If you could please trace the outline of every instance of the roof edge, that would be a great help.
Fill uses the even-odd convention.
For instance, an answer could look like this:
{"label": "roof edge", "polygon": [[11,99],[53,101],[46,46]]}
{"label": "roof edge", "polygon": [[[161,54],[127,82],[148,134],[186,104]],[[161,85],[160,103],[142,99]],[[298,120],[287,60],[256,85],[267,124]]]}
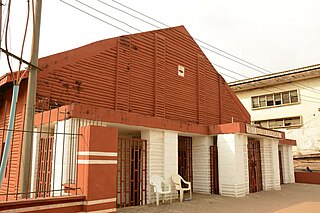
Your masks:
{"label": "roof edge", "polygon": [[320,69],[320,64],[314,64],[316,65],[312,65],[304,67],[294,69],[278,72],[260,76],[251,78],[249,78],[237,81],[231,82],[228,83],[230,87],[253,82],[269,79],[292,74],[309,71],[316,69]]}

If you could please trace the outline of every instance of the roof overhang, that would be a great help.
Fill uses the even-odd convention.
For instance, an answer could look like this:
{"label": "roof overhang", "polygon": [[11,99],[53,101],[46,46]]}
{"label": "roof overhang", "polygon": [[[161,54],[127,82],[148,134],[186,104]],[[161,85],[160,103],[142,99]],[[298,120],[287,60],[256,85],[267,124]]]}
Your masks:
{"label": "roof overhang", "polygon": [[[13,79],[11,73],[8,73],[4,74],[4,75],[0,77],[0,87],[1,87],[5,85],[13,82]],[[22,79],[24,79],[28,78],[28,70],[22,77]],[[17,78],[18,72],[14,72],[14,77]],[[20,74],[21,75],[25,72],[23,71],[21,71]]]}
{"label": "roof overhang", "polygon": [[312,78],[319,77],[320,77],[320,64],[316,65],[295,69],[266,75],[265,75],[233,82],[230,82],[229,85],[233,91],[234,92],[236,92],[248,90],[260,88],[277,85],[279,84],[293,82]]}

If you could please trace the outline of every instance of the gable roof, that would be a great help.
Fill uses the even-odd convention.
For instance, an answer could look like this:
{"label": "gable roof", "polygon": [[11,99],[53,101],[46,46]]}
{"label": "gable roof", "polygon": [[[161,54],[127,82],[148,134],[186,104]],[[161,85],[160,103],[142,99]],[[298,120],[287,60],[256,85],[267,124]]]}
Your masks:
{"label": "gable roof", "polygon": [[[214,124],[234,122],[250,122],[250,115],[238,99],[233,93],[221,75],[217,72],[193,38],[183,26],[174,27],[112,38],[96,42],[77,48],[52,55],[39,59],[39,67],[43,70],[38,74],[37,89],[37,102],[57,103],[57,106],[72,104],[89,104],[94,107],[102,107],[150,116],[176,120],[192,123],[207,124]],[[185,66],[185,77],[178,77],[178,66]]]}
{"label": "gable roof", "polygon": [[234,92],[242,91],[270,86],[291,82],[307,79],[316,77],[320,77],[320,64],[315,64],[317,65],[313,65],[305,67],[289,70],[260,76],[252,78],[248,78],[246,79],[233,82],[230,82],[229,85]]}

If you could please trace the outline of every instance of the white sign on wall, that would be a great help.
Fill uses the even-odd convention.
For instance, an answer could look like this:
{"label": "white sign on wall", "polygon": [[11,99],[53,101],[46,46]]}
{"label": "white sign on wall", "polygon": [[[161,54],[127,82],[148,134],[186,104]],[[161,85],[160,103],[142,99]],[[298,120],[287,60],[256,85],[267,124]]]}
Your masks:
{"label": "white sign on wall", "polygon": [[178,76],[184,77],[185,72],[185,68],[183,66],[179,65],[178,66]]}
{"label": "white sign on wall", "polygon": [[279,139],[283,138],[281,136],[281,132],[261,128],[246,124],[246,132],[249,134],[254,134],[259,135],[272,137],[277,138],[281,138]]}

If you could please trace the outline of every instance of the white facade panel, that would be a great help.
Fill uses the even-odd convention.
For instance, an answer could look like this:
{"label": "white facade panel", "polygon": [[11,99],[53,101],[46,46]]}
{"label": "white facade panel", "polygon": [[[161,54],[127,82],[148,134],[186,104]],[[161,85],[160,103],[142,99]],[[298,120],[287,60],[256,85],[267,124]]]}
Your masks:
{"label": "white facade panel", "polygon": [[219,185],[219,190],[221,195],[225,196],[238,197],[244,197],[247,191],[246,180],[247,179],[245,169],[247,167],[245,164],[245,160],[244,145],[247,141],[247,137],[243,135],[225,134],[218,135],[218,153]]}
{"label": "white facade panel", "polygon": [[[252,121],[275,119],[280,118],[301,116],[302,120],[302,124],[300,127],[292,128],[289,127],[276,129],[286,133],[286,138],[297,140],[297,146],[293,146],[293,155],[297,156],[302,155],[315,154],[320,153],[320,118],[319,103],[320,97],[319,93],[320,89],[320,79],[318,76],[317,78],[307,79],[291,83],[285,83],[274,86],[270,86],[262,89],[257,89],[244,91],[240,91],[235,93],[249,113],[250,113]],[[256,96],[292,90],[296,89],[298,90],[299,98],[299,103],[288,105],[276,106],[260,109],[252,109],[251,97]]]}
{"label": "white facade panel", "polygon": [[193,191],[197,193],[210,194],[211,192],[210,183],[210,147],[213,143],[213,137],[207,136],[198,136],[192,138],[192,144],[193,176]]}

